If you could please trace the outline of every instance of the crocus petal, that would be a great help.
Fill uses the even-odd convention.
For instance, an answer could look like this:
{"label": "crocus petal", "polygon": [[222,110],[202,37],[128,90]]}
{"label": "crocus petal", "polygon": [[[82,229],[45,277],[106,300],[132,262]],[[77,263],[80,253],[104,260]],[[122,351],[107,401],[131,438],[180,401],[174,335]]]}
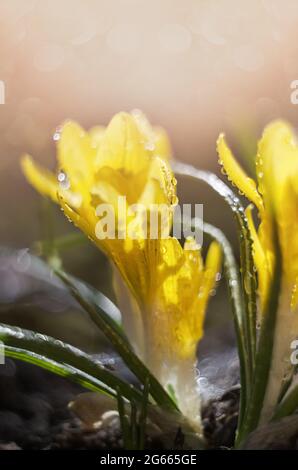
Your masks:
{"label": "crocus petal", "polygon": [[105,127],[103,126],[93,126],[89,131],[89,133],[91,144],[92,147],[97,148],[99,147],[102,141],[104,135],[105,129]]}
{"label": "crocus petal", "polygon": [[298,149],[293,131],[290,125],[283,121],[274,121],[266,127],[258,144],[257,167],[257,173],[259,181],[259,186],[264,198],[268,210],[270,210],[271,203],[275,205],[278,211],[278,207],[282,206],[284,201],[282,196],[283,188],[291,178],[295,177],[297,182],[298,174]]}
{"label": "crocus petal", "polygon": [[135,120],[130,114],[124,113],[119,113],[115,115],[106,129],[96,158],[96,164],[99,168],[106,166],[122,171],[125,175],[133,175],[141,172],[145,169],[149,168],[150,162],[150,156],[144,145],[144,136],[141,132]]}
{"label": "crocus petal", "polygon": [[257,190],[256,185],[253,179],[249,178],[237,162],[234,157],[231,151],[226,142],[223,134],[220,135],[217,141],[217,150],[219,157],[219,163],[221,164],[229,179],[231,181],[237,186],[240,191],[244,193],[247,198],[256,205],[260,212],[263,206],[262,199],[260,195]]}
{"label": "crocus petal", "polygon": [[163,128],[158,127],[154,127],[154,151],[155,155],[161,158],[166,161],[169,161],[172,155],[172,151],[169,139],[167,134]]}
{"label": "crocus petal", "polygon": [[269,290],[271,278],[271,270],[269,266],[266,257],[266,253],[263,248],[258,234],[255,227],[252,215],[253,206],[249,205],[246,209],[245,213],[248,221],[248,224],[253,243],[253,254],[254,262],[258,272],[258,286],[259,294],[261,302],[261,312],[266,302],[266,301]]}
{"label": "crocus petal", "polygon": [[49,171],[37,165],[29,155],[24,155],[21,160],[22,169],[26,177],[32,186],[39,192],[51,198],[54,202],[58,203],[58,197],[57,193],[59,188],[57,178]]}
{"label": "crocus petal", "polygon": [[71,121],[67,121],[62,127],[60,133],[60,137],[57,143],[57,148],[58,152],[57,157],[60,170],[63,170],[66,174],[70,182],[71,191],[81,194],[82,198],[88,200],[90,196],[89,193],[89,189],[93,184],[96,149],[92,145],[90,136],[79,125]]}

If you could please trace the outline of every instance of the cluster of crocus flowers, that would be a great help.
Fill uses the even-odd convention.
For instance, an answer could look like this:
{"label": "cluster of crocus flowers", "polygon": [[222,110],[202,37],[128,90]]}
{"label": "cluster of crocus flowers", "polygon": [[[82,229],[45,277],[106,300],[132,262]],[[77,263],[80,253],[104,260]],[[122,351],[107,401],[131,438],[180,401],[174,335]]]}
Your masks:
{"label": "cluster of crocus flowers", "polygon": [[298,271],[298,192],[297,188],[298,178],[298,148],[293,131],[287,123],[282,121],[274,121],[266,127],[258,144],[256,160],[256,171],[257,183],[246,175],[234,158],[222,135],[218,138],[217,147],[220,163],[223,167],[228,177],[253,204],[257,208],[260,221],[257,231],[255,227],[252,214],[252,205],[248,206],[246,213],[253,242],[253,256],[258,275],[259,297],[260,301],[259,310],[259,323],[263,320],[276,264],[276,255],[274,235],[276,226],[282,261],[281,284],[270,373],[261,418],[261,422],[269,419],[277,403],[282,384],[289,375],[293,366],[290,361],[292,341],[298,337],[298,297],[297,293]]}
{"label": "cluster of crocus flowers", "polygon": [[[199,247],[193,239],[187,239],[183,247],[178,240],[170,235],[173,210],[177,204],[176,187],[177,183],[169,164],[170,148],[166,134],[161,128],[152,128],[141,112],[117,114],[106,128],[98,127],[86,132],[74,122],[66,122],[56,134],[58,167],[57,176],[40,167],[27,155],[22,160],[23,171],[30,183],[40,192],[60,204],[66,216],[90,238],[107,255],[114,265],[116,274],[115,282],[121,305],[124,328],[129,339],[138,354],[165,387],[174,391],[181,411],[194,423],[200,423],[199,399],[194,366],[196,359],[196,347],[203,333],[203,323],[208,300],[220,268],[221,251],[216,242],[211,244],[204,264]],[[152,206],[169,209],[156,238],[144,236],[144,228],[151,224],[148,215]],[[107,204],[112,207],[115,217],[116,232],[121,230],[121,236],[112,237],[104,236],[104,218],[100,208]],[[132,205],[140,205],[146,209],[140,212],[131,210]]]}

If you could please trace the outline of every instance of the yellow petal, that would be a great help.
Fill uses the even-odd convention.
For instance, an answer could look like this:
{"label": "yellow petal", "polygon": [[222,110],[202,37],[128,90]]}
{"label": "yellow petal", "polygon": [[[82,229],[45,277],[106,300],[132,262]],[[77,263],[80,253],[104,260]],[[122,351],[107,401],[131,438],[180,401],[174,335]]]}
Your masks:
{"label": "yellow petal", "polygon": [[128,176],[139,173],[148,168],[150,163],[150,157],[148,152],[145,148],[144,141],[144,137],[139,128],[134,118],[130,115],[126,113],[118,113],[111,121],[105,131],[96,159],[96,164],[98,168],[106,166],[119,170]]}
{"label": "yellow petal", "polygon": [[292,311],[296,310],[298,303],[298,275],[297,277],[294,284],[292,291],[291,302],[291,307]]}
{"label": "yellow petal", "polygon": [[88,198],[89,189],[93,182],[96,149],[92,145],[90,136],[79,125],[72,121],[68,121],[62,126],[59,139],[57,145],[58,154],[57,157],[60,169],[64,171],[69,179],[72,191],[79,193],[84,197]]}
{"label": "yellow petal", "polygon": [[178,203],[178,199],[176,195],[176,180],[172,171],[167,162],[157,157],[152,157],[148,171],[146,183],[144,186],[142,194],[139,200],[139,202],[145,205],[146,207],[150,207],[150,204],[165,204],[172,207]]}
{"label": "yellow petal", "polygon": [[207,286],[209,289],[209,294],[215,284],[216,279],[216,275],[220,270],[222,258],[222,250],[219,244],[214,241],[210,245],[207,255],[205,265],[205,274],[204,276],[206,280]]}
{"label": "yellow petal", "polygon": [[146,150],[150,151],[153,155],[168,161],[171,156],[171,148],[169,140],[167,134],[163,128],[159,127],[152,127],[149,122],[145,115],[139,110],[132,111],[132,116],[136,123],[140,131]]}
{"label": "yellow petal", "polygon": [[58,194],[57,196],[58,188],[58,182],[56,177],[49,171],[37,165],[29,155],[24,155],[21,160],[22,169],[27,179],[30,183],[38,192],[51,198],[54,202],[58,203]]}
{"label": "yellow petal", "polygon": [[[203,334],[203,326],[205,315],[205,309],[218,272],[220,268],[221,250],[217,243],[213,243],[210,247],[207,257],[205,270],[203,264],[200,252],[195,246],[194,240],[186,240],[186,247],[195,249],[183,249],[177,239],[170,238],[161,242],[163,255],[159,270],[158,283],[155,295],[155,304],[153,311],[152,329],[155,333],[155,343],[165,357],[188,358],[195,358],[196,347]],[[168,338],[165,343],[164,337]]]}
{"label": "yellow petal", "polygon": [[296,284],[298,276],[298,238],[296,235],[298,231],[298,198],[297,183],[293,182],[289,179],[281,193],[281,199],[283,203],[276,215],[283,261],[284,273],[287,283],[292,289]]}
{"label": "yellow petal", "polygon": [[259,176],[259,185],[260,189],[263,194],[267,204],[268,211],[273,203],[276,209],[283,206],[284,201],[282,195],[283,189],[287,182],[294,177],[297,183],[298,177],[298,148],[293,130],[289,124],[283,121],[274,121],[266,127],[260,140],[258,145],[257,168],[257,173]]}
{"label": "yellow petal", "polygon": [[171,159],[172,153],[170,142],[168,136],[166,132],[163,128],[159,127],[154,127],[154,154],[159,157],[167,161]]}
{"label": "yellow petal", "polygon": [[266,254],[261,243],[254,224],[252,213],[253,206],[249,205],[245,212],[248,222],[248,224],[253,243],[253,256],[255,265],[257,269],[258,275],[258,285],[261,304],[261,312],[265,305],[269,289],[271,279],[271,275],[269,266],[266,258]]}
{"label": "yellow petal", "polygon": [[221,267],[222,255],[222,251],[220,245],[215,241],[211,243],[206,257],[204,273],[202,285],[199,297],[199,308],[202,316],[205,313],[210,296],[210,294],[216,283],[216,276],[220,271]]}
{"label": "yellow petal", "polygon": [[89,130],[89,134],[91,143],[91,146],[97,148],[99,147],[102,141],[104,135],[105,129],[105,127],[103,126],[94,126]]}
{"label": "yellow petal", "polygon": [[96,219],[93,209],[79,212],[72,208],[60,193],[58,193],[58,199],[62,209],[69,221],[73,222],[76,227],[77,227],[86,234],[86,236],[95,241],[96,241],[95,230]]}
{"label": "yellow petal", "polygon": [[255,227],[252,214],[253,207],[254,206],[250,205],[245,209],[245,214],[247,218],[251,236],[253,241],[253,250],[254,260],[255,264],[258,269],[262,269],[264,267],[265,259],[265,254],[262,247],[257,233]]}
{"label": "yellow petal", "polygon": [[230,181],[231,181],[237,186],[240,191],[244,193],[247,198],[256,205],[260,212],[263,206],[262,199],[260,195],[257,190],[255,182],[250,178],[246,174],[237,162],[234,157],[230,149],[226,143],[223,133],[222,135],[221,133],[217,141],[217,150],[219,157],[219,162],[223,167]]}

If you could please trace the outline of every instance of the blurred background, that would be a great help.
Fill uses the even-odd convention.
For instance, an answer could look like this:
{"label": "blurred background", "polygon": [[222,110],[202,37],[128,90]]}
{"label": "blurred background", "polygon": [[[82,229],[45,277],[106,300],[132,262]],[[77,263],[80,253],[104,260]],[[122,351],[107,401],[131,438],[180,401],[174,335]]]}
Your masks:
{"label": "blurred background", "polygon": [[[298,78],[298,2],[294,0],[252,0],[248,2],[233,0],[75,0],[0,0],[0,77],[5,89],[5,103],[0,105],[0,245],[21,249],[29,247],[42,237],[40,198],[26,182],[19,168],[20,155],[26,151],[49,168],[55,168],[55,149],[52,137],[56,127],[67,118],[78,120],[85,128],[107,123],[115,112],[141,108],[153,123],[163,126],[169,133],[175,157],[200,167],[218,172],[215,142],[219,132],[225,131],[232,146],[247,167],[255,149],[255,140],[267,122],[275,117],[284,117],[297,124],[297,108],[290,102],[291,82]],[[224,230],[235,243],[236,233],[229,210],[210,190],[196,183],[179,181],[179,193],[182,201],[204,203],[204,217]],[[106,272],[106,264],[100,254],[90,246],[65,253],[66,267],[108,292],[110,284]],[[55,234],[60,235],[73,230],[58,210],[54,209]],[[6,276],[5,290],[18,288]],[[214,308],[220,316],[222,308],[218,302]]]}

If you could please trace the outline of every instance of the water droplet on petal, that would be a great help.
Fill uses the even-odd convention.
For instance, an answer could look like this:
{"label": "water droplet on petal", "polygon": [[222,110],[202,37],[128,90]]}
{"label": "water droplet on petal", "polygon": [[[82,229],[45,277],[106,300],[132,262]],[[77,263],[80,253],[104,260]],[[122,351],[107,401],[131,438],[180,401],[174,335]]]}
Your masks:
{"label": "water droplet on petal", "polygon": [[247,294],[250,294],[251,293],[251,289],[250,276],[251,275],[247,274],[244,277],[244,287]]}
{"label": "water droplet on petal", "polygon": [[57,128],[53,136],[53,140],[56,142],[60,140],[61,134],[61,128]]}
{"label": "water droplet on petal", "polygon": [[57,178],[59,183],[60,188],[64,190],[68,190],[70,187],[70,182],[68,177],[65,172],[61,170],[58,174]]}
{"label": "water droplet on petal", "polygon": [[145,149],[149,151],[154,151],[155,149],[155,144],[152,142],[147,142],[145,145]]}
{"label": "water droplet on petal", "polygon": [[178,203],[178,197],[175,195],[173,195],[171,199],[171,205],[176,206]]}

